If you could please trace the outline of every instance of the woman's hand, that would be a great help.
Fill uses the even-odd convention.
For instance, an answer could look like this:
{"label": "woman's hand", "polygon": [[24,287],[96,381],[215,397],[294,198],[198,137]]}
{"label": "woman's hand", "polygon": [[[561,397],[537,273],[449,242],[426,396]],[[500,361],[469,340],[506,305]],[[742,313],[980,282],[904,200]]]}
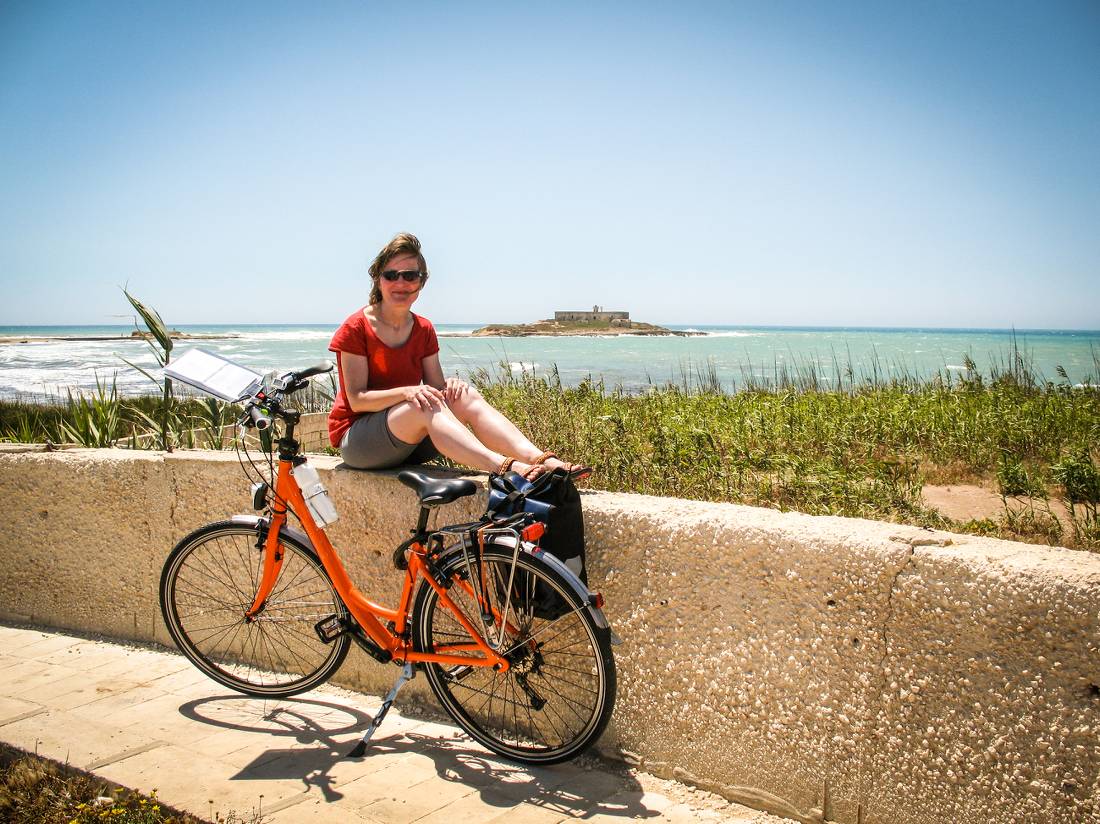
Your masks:
{"label": "woman's hand", "polygon": [[458,378],[446,378],[443,396],[445,401],[449,406],[453,404],[466,396],[470,389],[469,384]]}
{"label": "woman's hand", "polygon": [[411,406],[426,411],[434,408],[442,409],[446,403],[444,393],[434,387],[424,384],[414,386],[403,387],[404,398]]}

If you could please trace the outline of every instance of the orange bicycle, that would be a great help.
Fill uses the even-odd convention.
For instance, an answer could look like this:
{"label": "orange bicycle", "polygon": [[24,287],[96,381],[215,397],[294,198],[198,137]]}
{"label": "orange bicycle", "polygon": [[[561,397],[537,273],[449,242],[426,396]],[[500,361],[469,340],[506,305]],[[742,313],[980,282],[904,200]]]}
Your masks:
{"label": "orange bicycle", "polygon": [[[434,479],[416,471],[402,471],[397,478],[416,492],[422,508],[411,538],[395,549],[393,561],[405,577],[399,603],[393,610],[370,601],[353,583],[323,528],[337,516],[293,434],[301,413],[284,405],[288,396],[306,386],[310,377],[333,369],[326,363],[298,372],[290,372],[247,397],[241,426],[268,431],[278,461],[265,457],[266,479],[244,445],[241,468],[261,474],[253,489],[254,508],[263,515],[240,515],[201,527],[183,538],[170,553],[161,576],[160,605],[165,624],[180,650],[202,671],[223,686],[254,696],[286,697],[320,686],[340,667],[353,641],[376,660],[400,665],[403,670],[351,756],[361,756],[403,684],[421,669],[442,706],[467,733],[490,750],[525,763],[550,764],[573,758],[591,745],[605,729],[613,709],[616,685],[611,629],[601,610],[602,602],[564,564],[537,547],[544,526],[525,513],[427,530],[430,509],[475,493],[478,485],[467,479]],[[288,512],[297,516],[305,533],[288,524]]]}

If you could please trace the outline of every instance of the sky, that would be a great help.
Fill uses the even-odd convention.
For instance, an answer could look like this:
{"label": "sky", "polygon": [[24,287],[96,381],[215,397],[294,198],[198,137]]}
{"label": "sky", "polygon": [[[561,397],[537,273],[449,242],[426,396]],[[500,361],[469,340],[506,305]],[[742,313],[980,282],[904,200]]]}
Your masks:
{"label": "sky", "polygon": [[415,309],[438,323],[523,322],[598,304],[653,323],[690,324],[1100,329],[1100,5],[1093,0],[1048,2],[394,3],[65,2],[4,0],[0,16],[0,325],[128,323],[121,285],[158,309],[169,323],[338,323],[368,299],[367,265],[399,230],[420,236],[432,275]]}

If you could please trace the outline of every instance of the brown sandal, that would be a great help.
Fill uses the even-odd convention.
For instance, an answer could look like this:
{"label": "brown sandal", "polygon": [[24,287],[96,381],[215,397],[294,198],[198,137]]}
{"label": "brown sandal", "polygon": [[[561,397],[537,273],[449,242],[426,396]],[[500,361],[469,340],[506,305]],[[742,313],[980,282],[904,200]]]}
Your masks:
{"label": "brown sandal", "polygon": [[571,480],[580,480],[589,476],[594,473],[594,467],[588,465],[567,463],[565,468]]}
{"label": "brown sandal", "polygon": [[[545,468],[538,462],[529,463],[529,470],[525,473],[519,473],[525,480],[532,481],[545,472]],[[498,468],[497,475],[505,475],[517,461],[518,463],[518,459],[511,457],[506,457],[502,462]],[[530,474],[533,470],[542,470],[532,475]]]}
{"label": "brown sandal", "polygon": [[[588,476],[594,472],[594,468],[587,465],[564,462],[564,466],[560,468],[565,470],[571,480],[579,480]],[[553,459],[561,460],[557,454],[551,451],[544,451],[532,461],[537,464],[543,464],[546,460]]]}

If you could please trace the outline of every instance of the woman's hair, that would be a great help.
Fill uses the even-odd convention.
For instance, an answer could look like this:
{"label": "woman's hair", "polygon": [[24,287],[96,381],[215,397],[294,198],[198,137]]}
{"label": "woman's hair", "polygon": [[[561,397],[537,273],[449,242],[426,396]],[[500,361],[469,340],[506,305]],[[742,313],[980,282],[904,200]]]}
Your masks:
{"label": "woman's hair", "polygon": [[421,244],[417,237],[410,233],[399,233],[380,250],[370,265],[368,271],[372,281],[369,303],[373,305],[382,301],[382,294],[378,284],[382,273],[391,259],[400,255],[415,254],[418,260],[418,268],[423,274],[422,286],[427,281],[428,271],[426,261],[421,251]]}

